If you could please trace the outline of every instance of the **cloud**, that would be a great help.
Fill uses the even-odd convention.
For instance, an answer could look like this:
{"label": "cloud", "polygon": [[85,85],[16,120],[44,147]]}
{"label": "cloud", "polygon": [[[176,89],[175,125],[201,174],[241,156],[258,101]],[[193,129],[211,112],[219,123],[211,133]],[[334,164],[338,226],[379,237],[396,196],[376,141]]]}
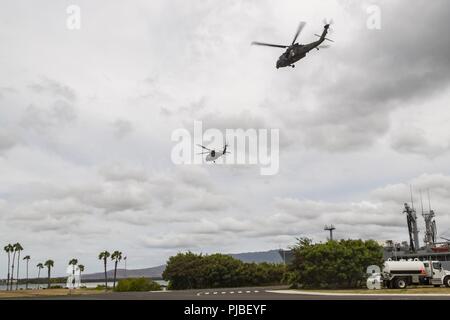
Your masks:
{"label": "cloud", "polygon": [[[301,140],[307,147],[335,152],[341,152],[368,149],[389,131],[392,120],[389,115],[397,108],[405,108],[414,101],[423,101],[449,88],[450,76],[448,69],[450,62],[450,42],[447,38],[442,41],[435,41],[435,30],[446,30],[449,26],[449,10],[441,10],[449,6],[443,1],[437,1],[425,7],[420,1],[398,2],[394,5],[380,0],[382,19],[382,29],[378,31],[365,28],[362,22],[359,28],[348,29],[350,25],[341,20],[337,20],[334,26],[337,43],[333,45],[327,53],[321,70],[317,70],[318,81],[311,79],[294,95],[295,101],[289,111],[281,114],[283,121],[293,127],[292,134],[300,134]],[[316,101],[303,99],[306,89],[313,89],[320,98]],[[341,40],[345,31],[352,34],[350,41]],[[402,151],[416,153],[416,149],[406,148]],[[360,16],[363,11],[359,8],[353,10]],[[409,29],[414,20],[414,33]],[[417,45],[417,38],[421,39],[421,44]],[[294,108],[298,110],[297,114],[293,114]]]}
{"label": "cloud", "polygon": [[117,119],[113,124],[114,132],[115,137],[116,137],[119,139],[121,139],[125,137],[130,134],[133,130],[133,128],[132,123],[126,120],[121,119]]}
{"label": "cloud", "polygon": [[8,131],[1,129],[0,130],[0,156],[8,150],[14,147],[18,142],[18,138],[14,136]]}
{"label": "cloud", "polygon": [[413,126],[409,126],[401,131],[393,134],[392,138],[391,143],[392,148],[399,152],[409,154],[414,154],[423,155],[427,156],[431,158],[441,155],[445,153],[449,150],[449,145],[438,145],[428,138],[425,131],[419,128],[414,128]]}
{"label": "cloud", "polygon": [[99,169],[99,173],[108,181],[125,181],[129,180],[142,181],[142,182],[147,180],[147,174],[144,168],[140,167],[128,167],[121,164],[115,163],[117,164],[111,164],[103,166]]}
{"label": "cloud", "polygon": [[[41,4],[25,11],[17,2],[9,2],[0,12],[0,40],[8,50],[2,52],[0,86],[0,233],[4,238],[22,242],[36,260],[51,255],[64,272],[67,254],[76,254],[92,272],[101,269],[96,253],[105,249],[122,248],[130,254],[130,267],[162,264],[170,254],[190,248],[205,252],[232,252],[264,250],[292,245],[298,236],[309,236],[320,242],[328,237],[322,226],[334,223],[337,238],[366,238],[406,240],[407,234],[403,203],[409,200],[409,184],[413,184],[416,208],[420,202],[418,192],[430,189],[432,205],[437,214],[438,232],[444,235],[450,222],[448,200],[450,193],[448,108],[450,43],[446,37],[435,36],[449,29],[449,7],[445,1],[367,1],[360,3],[345,1],[285,1],[281,7],[271,1],[191,2],[176,0],[170,3],[162,1],[138,1],[138,5],[127,8],[107,1],[87,2],[81,8],[92,15],[78,32],[69,32],[61,22],[58,6]],[[200,165],[175,166],[170,159],[172,131],[180,127],[192,128],[193,119],[203,121],[204,129],[280,129],[280,169],[277,175],[262,178],[254,166]],[[293,69],[274,69],[280,50],[250,46],[251,40],[289,42],[300,19],[308,22],[298,41],[307,44],[322,27],[322,17],[334,17],[334,42],[329,49],[312,52]],[[381,5],[382,30],[367,30],[367,4]]]}
{"label": "cloud", "polygon": [[195,236],[188,234],[169,234],[159,237],[142,237],[141,242],[145,247],[149,248],[153,248],[174,249],[187,250],[200,247],[202,243],[210,243],[212,239],[211,237],[201,236]]}
{"label": "cloud", "polygon": [[26,109],[22,118],[21,123],[22,126],[27,129],[31,129],[38,132],[44,132],[49,129],[60,127],[64,126],[71,123],[76,120],[77,116],[76,110],[73,105],[63,100],[56,100],[47,108],[41,108],[34,105],[29,105]]}
{"label": "cloud", "polygon": [[63,98],[70,102],[75,102],[77,96],[74,89],[70,87],[55,80],[43,77],[39,83],[33,83],[29,85],[29,88],[35,92],[40,94],[45,93],[49,94],[56,98]]}

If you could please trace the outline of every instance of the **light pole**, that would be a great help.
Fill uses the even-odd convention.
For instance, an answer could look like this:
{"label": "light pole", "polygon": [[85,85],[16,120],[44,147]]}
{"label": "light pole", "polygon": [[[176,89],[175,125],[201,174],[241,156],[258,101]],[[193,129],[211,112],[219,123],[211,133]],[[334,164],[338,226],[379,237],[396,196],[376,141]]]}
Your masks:
{"label": "light pole", "polygon": [[127,256],[126,256],[122,259],[124,260],[125,268],[125,279],[127,276]]}

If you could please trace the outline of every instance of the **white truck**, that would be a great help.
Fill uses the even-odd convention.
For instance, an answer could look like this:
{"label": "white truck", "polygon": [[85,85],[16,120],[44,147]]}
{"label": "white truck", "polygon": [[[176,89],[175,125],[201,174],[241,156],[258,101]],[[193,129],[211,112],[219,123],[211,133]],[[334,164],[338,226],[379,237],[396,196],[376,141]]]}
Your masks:
{"label": "white truck", "polygon": [[444,269],[439,261],[421,261],[417,259],[403,260],[395,261],[391,260],[385,261],[382,270],[376,266],[372,266],[368,267],[367,271],[370,275],[366,282],[368,289],[394,288],[404,289],[409,285],[433,285],[436,287],[443,285],[450,288],[450,272]]}

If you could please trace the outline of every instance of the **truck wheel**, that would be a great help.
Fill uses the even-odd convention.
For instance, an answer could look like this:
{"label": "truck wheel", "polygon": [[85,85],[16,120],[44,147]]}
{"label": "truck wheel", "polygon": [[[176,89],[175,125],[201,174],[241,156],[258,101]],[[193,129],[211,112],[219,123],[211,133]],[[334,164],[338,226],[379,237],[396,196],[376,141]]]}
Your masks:
{"label": "truck wheel", "polygon": [[444,279],[444,283],[446,287],[450,287],[450,276],[446,276]]}
{"label": "truck wheel", "polygon": [[407,287],[407,283],[405,279],[401,278],[398,278],[395,282],[395,288],[400,289],[405,289]]}

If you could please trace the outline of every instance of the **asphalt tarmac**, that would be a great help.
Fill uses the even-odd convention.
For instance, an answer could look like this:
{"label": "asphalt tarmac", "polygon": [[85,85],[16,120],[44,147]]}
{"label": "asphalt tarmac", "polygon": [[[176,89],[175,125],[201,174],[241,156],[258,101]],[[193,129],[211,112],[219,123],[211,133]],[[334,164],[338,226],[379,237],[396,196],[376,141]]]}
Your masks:
{"label": "asphalt tarmac", "polygon": [[66,296],[48,297],[28,298],[26,299],[51,300],[142,300],[450,300],[450,295],[434,295],[430,294],[418,295],[399,294],[379,295],[372,294],[362,295],[330,294],[322,294],[305,293],[293,290],[289,290],[285,287],[250,287],[246,288],[236,288],[197,290],[159,291],[155,292],[112,292],[78,296]]}

